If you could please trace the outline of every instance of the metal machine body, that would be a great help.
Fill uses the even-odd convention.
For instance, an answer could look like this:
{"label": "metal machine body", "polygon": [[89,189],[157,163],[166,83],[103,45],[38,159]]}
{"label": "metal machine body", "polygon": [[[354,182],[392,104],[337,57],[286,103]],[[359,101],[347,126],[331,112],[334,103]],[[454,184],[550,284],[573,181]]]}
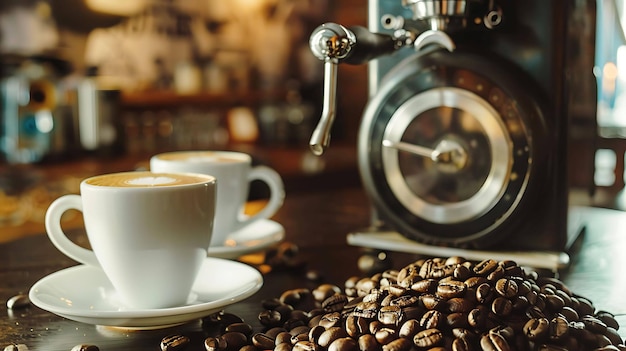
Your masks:
{"label": "metal machine body", "polygon": [[[337,86],[336,71],[338,63],[368,63],[370,96],[360,126],[358,145],[359,168],[365,189],[373,204],[372,226],[369,230],[380,244],[379,233],[398,233],[420,247],[447,247],[468,250],[555,252],[558,259],[571,246],[580,229],[570,210],[568,172],[569,129],[576,92],[573,76],[587,74],[592,77],[592,66],[586,67],[588,74],[581,70],[579,63],[593,60],[579,60],[579,56],[593,56],[593,52],[575,49],[581,38],[577,29],[581,16],[596,16],[592,2],[565,0],[552,1],[534,0],[405,0],[401,1],[369,0],[369,28],[348,28],[335,24],[323,24],[311,36],[311,49],[326,65],[324,113],[311,141],[312,152],[319,154],[328,146]],[[367,245],[367,235],[350,237],[357,244]]]}

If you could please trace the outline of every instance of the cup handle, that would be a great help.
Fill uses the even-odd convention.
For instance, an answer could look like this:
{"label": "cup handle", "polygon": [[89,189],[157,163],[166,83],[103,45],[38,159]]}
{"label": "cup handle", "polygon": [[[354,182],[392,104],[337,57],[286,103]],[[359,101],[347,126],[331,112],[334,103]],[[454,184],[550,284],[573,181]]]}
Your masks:
{"label": "cup handle", "polygon": [[49,207],[46,213],[45,220],[46,231],[50,239],[54,246],[67,256],[80,263],[93,266],[100,266],[100,265],[93,251],[89,250],[78,245],[71,241],[63,231],[61,227],[61,218],[64,213],[70,209],[74,209],[82,212],[82,203],[80,195],[69,194],[71,195],[65,195],[55,200]]}
{"label": "cup handle", "polygon": [[283,204],[284,198],[285,197],[284,186],[282,179],[278,173],[272,168],[265,166],[255,166],[250,170],[248,177],[248,181],[251,182],[254,180],[260,180],[264,182],[268,185],[270,192],[270,197],[268,203],[258,212],[251,216],[243,217],[238,220],[238,230],[256,220],[269,218],[274,215]]}

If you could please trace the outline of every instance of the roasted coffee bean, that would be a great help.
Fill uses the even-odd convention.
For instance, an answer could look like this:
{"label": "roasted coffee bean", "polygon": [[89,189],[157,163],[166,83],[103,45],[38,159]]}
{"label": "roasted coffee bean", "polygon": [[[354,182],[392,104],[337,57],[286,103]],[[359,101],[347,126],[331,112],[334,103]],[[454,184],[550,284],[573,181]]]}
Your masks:
{"label": "roasted coffee bean", "polygon": [[425,311],[422,306],[415,305],[413,306],[403,307],[402,309],[404,317],[405,320],[422,318],[421,317]]}
{"label": "roasted coffee bean", "polygon": [[445,300],[435,295],[431,294],[424,294],[420,296],[420,298],[421,304],[428,310],[443,310],[447,308],[447,304]]}
{"label": "roasted coffee bean", "polygon": [[610,340],[612,345],[618,345],[623,343],[623,341],[620,335],[617,331],[616,329],[607,326],[607,328],[604,335]]}
{"label": "roasted coffee bean", "polygon": [[424,313],[424,314],[419,322],[419,326],[423,329],[429,329],[438,328],[443,326],[443,318],[444,320],[443,314],[439,311],[435,310],[431,310]]}
{"label": "roasted coffee bean", "polygon": [[489,332],[481,337],[480,341],[480,345],[483,351],[509,351],[510,347],[506,339],[499,333]]}
{"label": "roasted coffee bean", "polygon": [[[255,346],[251,345],[247,344],[249,345],[245,345],[238,350],[239,351],[259,351]],[[288,345],[290,346],[286,349],[283,349],[282,351],[291,351],[291,345]],[[275,346],[274,350],[277,351],[281,351],[282,350],[278,350],[277,350]]]}
{"label": "roasted coffee bean", "polygon": [[[284,331],[279,333],[274,337],[274,344],[277,345],[283,343],[287,343],[292,344],[292,335],[289,331]],[[323,332],[324,328],[319,326],[317,327],[322,329]],[[306,335],[308,336],[306,337],[310,339],[310,335]]]}
{"label": "roasted coffee bean", "polygon": [[161,341],[160,346],[162,351],[173,351],[182,350],[187,347],[191,340],[187,336],[181,335],[170,335],[165,337]]}
{"label": "roasted coffee bean", "polygon": [[275,310],[266,310],[259,313],[258,318],[259,322],[263,325],[267,327],[279,326],[282,322],[282,318],[281,313]]}
{"label": "roasted coffee bean", "polygon": [[313,327],[318,326],[323,316],[323,314],[319,314],[321,315],[312,316],[307,324],[308,326],[312,328]]}
{"label": "roasted coffee bean", "polygon": [[280,300],[279,298],[272,298],[270,299],[266,299],[262,300],[261,305],[264,309],[268,310],[272,310],[279,306],[283,304]]}
{"label": "roasted coffee bean", "polygon": [[409,319],[402,324],[398,332],[398,336],[400,337],[412,339],[421,329],[419,322],[415,319]]}
{"label": "roasted coffee bean", "polygon": [[446,319],[446,323],[448,327],[453,328],[468,328],[469,326],[468,317],[468,313],[465,313],[458,312],[454,313],[451,313],[447,315]]}
{"label": "roasted coffee bean", "polygon": [[404,295],[395,298],[391,300],[390,305],[392,306],[396,306],[403,307],[412,306],[418,303],[419,301],[419,297],[414,295]]}
{"label": "roasted coffee bean", "polygon": [[581,296],[576,296],[576,299],[578,303],[579,309],[578,307],[579,315],[583,316],[588,315],[593,315],[595,311],[595,307],[593,306],[592,302],[585,298]]}
{"label": "roasted coffee bean", "polygon": [[525,314],[529,319],[536,318],[543,318],[546,316],[544,312],[539,308],[537,306],[533,306],[531,305],[530,307],[526,309]]}
{"label": "roasted coffee bean", "polygon": [[322,302],[322,307],[325,311],[330,312],[337,312],[341,311],[348,301],[348,297],[346,295],[342,294],[336,294],[329,297]]}
{"label": "roasted coffee bean", "polygon": [[398,271],[398,274],[396,278],[398,282],[399,282],[412,275],[415,276],[420,276],[418,275],[419,271],[419,268],[414,264],[408,264]]}
{"label": "roasted coffee bean", "polygon": [[444,337],[442,332],[437,329],[428,329],[421,331],[416,334],[413,339],[415,346],[423,348],[427,348],[436,346],[443,342]]}
{"label": "roasted coffee bean", "polygon": [[209,337],[204,340],[204,347],[206,351],[217,351],[224,350],[226,347],[226,342],[224,341],[219,337]]}
{"label": "roasted coffee bean", "polygon": [[329,345],[328,350],[329,351],[357,351],[358,347],[357,342],[353,339],[348,337],[344,337],[335,340]]}
{"label": "roasted coffee bean", "polygon": [[473,309],[468,313],[468,323],[471,327],[481,329],[485,326],[488,318],[489,312],[486,306],[480,305]]}
{"label": "roasted coffee bean", "polygon": [[[282,342],[284,343],[277,344],[273,349],[273,351],[292,351],[293,347],[293,345],[289,342]],[[253,346],[254,348],[254,350],[249,350],[252,351],[260,351],[259,349]]]}
{"label": "roasted coffee bean", "polygon": [[404,295],[407,291],[408,289],[398,284],[392,284],[387,287],[387,291],[388,291],[390,295],[393,295],[393,297],[398,297]]}
{"label": "roasted coffee bean", "polygon": [[599,334],[603,334],[606,330],[607,326],[600,320],[594,317],[589,315],[584,315],[580,320],[581,322],[585,324],[586,328],[595,333]]}
{"label": "roasted coffee bean", "polygon": [[223,334],[220,338],[226,343],[226,348],[229,350],[239,350],[243,346],[247,344],[247,337],[245,334],[238,332],[228,332]]}
{"label": "roasted coffee bean", "polygon": [[234,323],[229,325],[225,328],[225,332],[239,332],[245,334],[246,336],[250,336],[252,334],[253,330],[252,326],[250,324],[246,323]]}
{"label": "roasted coffee bean", "polygon": [[[383,298],[385,297],[385,293],[382,290],[378,289],[372,289],[369,293],[363,296],[359,299],[355,299],[353,300],[362,301],[368,303],[372,302],[376,303],[380,303]],[[350,303],[355,305],[356,306],[358,304],[351,301],[350,302]]]}
{"label": "roasted coffee bean", "polygon": [[562,310],[565,306],[565,302],[562,298],[555,294],[546,295],[544,299],[546,305],[546,309],[552,312],[558,312]]}
{"label": "roasted coffee bean", "polygon": [[276,338],[277,335],[288,330],[282,327],[273,327],[265,331],[265,334],[273,338]]}
{"label": "roasted coffee bean", "polygon": [[[309,340],[313,342],[318,343],[319,338],[326,329],[324,327],[320,326],[315,326],[309,330],[309,335],[308,333]],[[278,339],[277,342],[278,344]]]}
{"label": "roasted coffee bean", "polygon": [[513,308],[510,300],[506,298],[502,297],[498,297],[493,300],[493,301],[491,305],[491,310],[496,316],[501,317],[507,317],[511,312]]}
{"label": "roasted coffee bean", "polygon": [[484,283],[485,283],[489,282],[483,277],[473,276],[475,277],[471,277],[465,280],[464,283],[468,289],[476,288],[477,287]]}
{"label": "roasted coffee bean", "polygon": [[411,275],[403,276],[401,280],[399,275],[397,283],[401,286],[408,289],[411,288],[415,284],[425,279],[416,272],[414,273],[409,274]]}
{"label": "roasted coffee bean", "polygon": [[466,287],[464,283],[460,281],[451,280],[441,283],[437,286],[436,295],[443,298],[448,299],[456,297],[460,297],[464,295],[466,290]]}
{"label": "roasted coffee bean", "polygon": [[333,313],[328,313],[323,315],[319,321],[319,325],[320,325],[327,329],[331,327],[339,326],[341,322],[341,314],[338,312],[331,312]]}
{"label": "roasted coffee bean", "polygon": [[402,319],[403,313],[402,315],[402,310],[400,306],[384,306],[379,309],[377,319],[382,323],[386,325],[398,325]]}
{"label": "roasted coffee bean", "polygon": [[434,278],[440,278],[451,277],[454,273],[455,268],[459,265],[456,264],[452,264],[450,265],[446,265],[433,267],[431,271],[430,276]]}
{"label": "roasted coffee bean", "polygon": [[489,283],[483,283],[478,286],[477,286],[475,291],[475,295],[477,302],[481,304],[485,304],[489,303],[493,300],[494,296],[494,294],[493,289]]}
{"label": "roasted coffee bean", "polygon": [[502,296],[510,299],[518,294],[519,289],[517,283],[513,280],[505,278],[502,278],[495,282],[495,291]]}
{"label": "roasted coffee bean", "polygon": [[369,278],[361,278],[356,284],[355,289],[356,287],[357,296],[363,296],[369,293],[372,289],[376,288],[377,284],[373,279]]}
{"label": "roasted coffee bean", "polygon": [[30,304],[30,300],[28,295],[26,294],[19,294],[14,296],[7,300],[6,305],[9,310],[14,309],[18,309],[28,307]]}
{"label": "roasted coffee bean", "polygon": [[470,351],[474,349],[473,347],[466,338],[455,338],[452,343],[451,347],[452,351]]}
{"label": "roasted coffee bean", "polygon": [[447,301],[447,311],[451,313],[467,313],[473,309],[475,305],[468,300],[464,298],[455,297],[457,298],[452,298],[448,300]]}
{"label": "roasted coffee bean", "polygon": [[558,341],[563,339],[569,332],[569,326],[567,320],[561,316],[552,318],[550,321],[550,340],[554,341]]}
{"label": "roasted coffee bean", "polygon": [[606,335],[600,334],[596,334],[596,345],[599,347],[604,347],[612,344],[610,340]]}
{"label": "roasted coffee bean", "polygon": [[369,327],[369,320],[365,318],[352,315],[348,315],[345,320],[345,329],[349,336],[356,338],[361,335],[367,332]]}
{"label": "roasted coffee bean", "polygon": [[478,275],[481,276],[485,277],[492,272],[498,267],[498,262],[494,260],[490,259],[486,259],[476,264],[473,268],[473,272]]}
{"label": "roasted coffee bean", "polygon": [[252,344],[256,347],[260,349],[266,350],[273,349],[275,345],[275,337],[270,336],[264,333],[255,333],[251,338]]}
{"label": "roasted coffee bean", "polygon": [[99,351],[99,347],[95,345],[89,344],[79,344],[72,347],[71,351]]}
{"label": "roasted coffee bean", "polygon": [[326,283],[327,284],[322,284],[320,285],[316,288],[312,290],[313,297],[314,297],[316,301],[321,302],[333,295],[342,293],[341,288],[335,285]]}
{"label": "roasted coffee bean", "polygon": [[455,269],[454,268],[453,277],[458,280],[462,282],[471,277],[472,273],[468,267],[466,266],[461,265],[457,265]]}
{"label": "roasted coffee bean", "polygon": [[279,300],[282,304],[292,305],[290,306],[294,307],[300,304],[308,302],[314,297],[309,289],[303,288],[299,288],[297,289],[293,289],[287,290],[280,295]]}
{"label": "roasted coffee bean", "polygon": [[309,336],[309,335],[304,333],[302,334],[298,334],[291,336],[290,341],[291,344],[294,344],[300,341],[310,341]]}
{"label": "roasted coffee bean", "polygon": [[308,341],[300,341],[293,345],[292,351],[317,351],[321,349],[314,343],[309,341]]}
{"label": "roasted coffee bean", "polygon": [[391,294],[387,294],[389,295],[383,296],[385,297],[381,300],[379,305],[382,306],[390,306],[393,299],[397,298],[397,296]]}
{"label": "roasted coffee bean", "polygon": [[384,325],[377,320],[376,320],[369,322],[368,329],[370,334],[376,334],[376,332],[386,326],[384,326]]}
{"label": "roasted coffee bean", "polygon": [[604,311],[598,311],[595,315],[594,317],[598,319],[606,325],[606,326],[611,327],[616,330],[619,330],[619,324],[616,320],[614,315],[611,313]]}
{"label": "roasted coffee bean", "polygon": [[520,311],[525,311],[530,305],[527,298],[524,296],[517,296],[513,301],[513,310]]}
{"label": "roasted coffee bean", "polygon": [[370,334],[364,334],[359,337],[357,341],[359,351],[377,351],[381,350],[381,346],[376,340],[374,335]]}
{"label": "roasted coffee bean", "polygon": [[503,278],[505,273],[503,268],[499,266],[498,265],[495,269],[486,276],[486,279],[491,282],[494,282],[502,278],[502,276]]}
{"label": "roasted coffee bean", "polygon": [[215,324],[223,326],[224,328],[228,325],[235,323],[240,323],[244,322],[240,317],[234,314],[225,312],[224,311],[220,311],[210,315],[204,319],[203,318],[203,323]]}
{"label": "roasted coffee bean", "polygon": [[367,318],[375,318],[377,315],[379,307],[378,303],[374,302],[362,302],[356,306],[352,313],[356,316]]}
{"label": "roasted coffee bean", "polygon": [[[347,295],[351,297],[355,297],[357,296],[357,292],[356,285],[360,278],[356,276],[350,276],[344,283],[344,291]],[[319,300],[317,301],[323,301],[323,299]]]}
{"label": "roasted coffee bean", "polygon": [[550,332],[550,323],[548,319],[544,318],[532,318],[526,322],[523,328],[523,333],[529,340],[534,341],[538,341],[542,340],[548,336]]}
{"label": "roasted coffee bean", "polygon": [[412,349],[413,344],[410,339],[401,337],[400,338],[393,340],[387,344],[383,345],[382,350],[385,351],[408,351]]}
{"label": "roasted coffee bean", "polygon": [[325,348],[330,346],[331,343],[337,339],[342,338],[348,337],[347,332],[343,328],[339,327],[331,327],[324,331],[319,337],[317,341],[317,344]]}
{"label": "roasted coffee bean", "polygon": [[411,285],[411,290],[412,290],[419,293],[435,293],[436,289],[438,285],[438,281],[435,279],[424,279],[419,281],[418,281]]}
{"label": "roasted coffee bean", "polygon": [[420,267],[419,271],[419,275],[427,279],[432,278],[430,275],[432,271],[435,266],[435,262],[432,260],[426,260]]}
{"label": "roasted coffee bean", "polygon": [[379,344],[384,345],[396,339],[397,339],[398,335],[396,329],[387,327],[385,327],[378,329],[374,334],[374,335]]}

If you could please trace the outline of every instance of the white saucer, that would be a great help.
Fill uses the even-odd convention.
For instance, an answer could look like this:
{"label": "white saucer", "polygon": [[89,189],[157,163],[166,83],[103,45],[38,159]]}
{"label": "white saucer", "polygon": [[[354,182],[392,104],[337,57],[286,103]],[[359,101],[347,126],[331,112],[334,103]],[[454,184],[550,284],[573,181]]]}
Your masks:
{"label": "white saucer", "polygon": [[29,293],[30,299],[36,306],[65,318],[89,324],[137,329],[156,329],[184,323],[189,321],[207,316],[222,309],[226,306],[242,300],[252,295],[262,287],[263,281],[262,275],[255,269],[243,263],[216,258],[207,258],[203,264],[193,287],[187,304],[179,307],[159,309],[140,309],[134,310],[123,307],[118,303],[115,291],[108,279],[100,268],[82,265],[72,267],[50,274],[34,284]]}
{"label": "white saucer", "polygon": [[284,239],[285,231],[282,225],[274,221],[267,219],[263,219],[254,222],[236,232],[229,235],[223,246],[210,247],[208,251],[209,256],[214,257],[230,259],[234,259],[246,254],[260,251]]}

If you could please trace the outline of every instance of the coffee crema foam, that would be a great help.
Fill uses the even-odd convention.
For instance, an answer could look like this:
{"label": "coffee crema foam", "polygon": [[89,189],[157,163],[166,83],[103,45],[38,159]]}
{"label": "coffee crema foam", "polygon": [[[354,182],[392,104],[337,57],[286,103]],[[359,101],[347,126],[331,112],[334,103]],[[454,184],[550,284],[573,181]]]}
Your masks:
{"label": "coffee crema foam", "polygon": [[161,173],[141,172],[129,172],[127,173],[108,174],[94,177],[86,180],[87,184],[98,186],[123,187],[145,188],[149,187],[172,186],[202,183],[207,181],[207,178],[192,175],[182,174]]}
{"label": "coffee crema foam", "polygon": [[195,163],[202,163],[206,162],[215,163],[240,162],[245,159],[234,154],[231,156],[226,153],[212,152],[209,151],[205,152],[181,152],[167,153],[156,156],[159,159],[167,161],[183,161]]}

